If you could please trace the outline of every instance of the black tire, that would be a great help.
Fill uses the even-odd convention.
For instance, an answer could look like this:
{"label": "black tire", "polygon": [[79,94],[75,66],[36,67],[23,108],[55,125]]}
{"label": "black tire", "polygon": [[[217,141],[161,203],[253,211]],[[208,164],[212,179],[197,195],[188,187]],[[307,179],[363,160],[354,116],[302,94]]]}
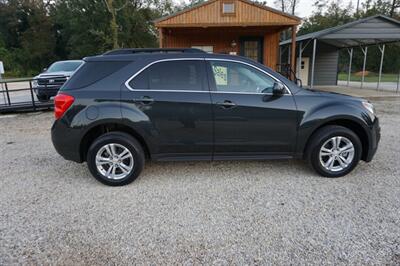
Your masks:
{"label": "black tire", "polygon": [[[130,135],[122,132],[111,132],[100,136],[92,143],[88,151],[87,156],[87,164],[89,169],[91,173],[96,179],[104,184],[111,186],[121,186],[126,185],[134,181],[140,174],[143,169],[145,161],[145,157],[143,149],[140,143],[134,138]],[[96,156],[101,148],[108,144],[113,144],[113,143],[121,145],[126,148],[131,152],[133,159],[133,167],[126,176],[120,179],[112,179],[107,177],[100,172],[97,167],[96,162]]]}
{"label": "black tire", "polygon": [[[362,146],[361,142],[359,138],[354,132],[347,128],[340,126],[327,126],[320,129],[315,133],[313,135],[308,145],[307,153],[307,157],[308,161],[311,166],[316,172],[322,176],[327,177],[333,178],[345,176],[349,173],[356,167],[360,160],[362,155]],[[350,163],[348,163],[346,167],[341,170],[331,171],[324,167],[320,159],[320,152],[323,145],[329,140],[334,137],[344,137],[352,143],[354,147],[354,156]],[[334,163],[338,168],[342,168],[338,161]],[[326,161],[330,160],[329,156],[322,158],[327,158]]]}

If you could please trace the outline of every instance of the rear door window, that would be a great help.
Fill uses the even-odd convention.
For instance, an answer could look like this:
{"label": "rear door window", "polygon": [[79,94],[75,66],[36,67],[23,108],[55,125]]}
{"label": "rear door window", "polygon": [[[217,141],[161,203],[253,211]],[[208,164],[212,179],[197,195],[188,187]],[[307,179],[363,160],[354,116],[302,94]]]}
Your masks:
{"label": "rear door window", "polygon": [[179,60],[175,61],[169,61],[156,63],[147,68],[129,82],[130,87],[134,89],[165,90],[166,91],[202,91],[205,87],[205,70],[204,61],[200,60]]}
{"label": "rear door window", "polygon": [[119,70],[130,63],[132,62],[127,61],[106,61],[102,62],[100,61],[96,61],[90,62],[90,61],[83,64],[71,77],[63,87],[63,90],[70,90],[83,88],[95,83],[118,71]]}

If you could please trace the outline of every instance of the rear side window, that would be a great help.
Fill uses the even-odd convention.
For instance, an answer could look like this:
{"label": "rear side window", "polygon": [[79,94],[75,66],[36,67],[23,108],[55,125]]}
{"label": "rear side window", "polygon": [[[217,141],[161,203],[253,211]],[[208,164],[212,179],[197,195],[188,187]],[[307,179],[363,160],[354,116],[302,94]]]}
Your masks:
{"label": "rear side window", "polygon": [[178,90],[201,91],[205,87],[203,86],[205,74],[204,62],[195,60],[186,60],[182,61],[176,61],[160,62],[150,66],[129,82],[130,87],[134,89],[165,90]]}
{"label": "rear side window", "polygon": [[101,62],[96,61],[92,62],[88,62],[84,63],[70,79],[63,87],[63,91],[83,88],[103,79],[108,76],[114,73],[131,62],[127,61],[116,62],[114,61],[105,61]]}

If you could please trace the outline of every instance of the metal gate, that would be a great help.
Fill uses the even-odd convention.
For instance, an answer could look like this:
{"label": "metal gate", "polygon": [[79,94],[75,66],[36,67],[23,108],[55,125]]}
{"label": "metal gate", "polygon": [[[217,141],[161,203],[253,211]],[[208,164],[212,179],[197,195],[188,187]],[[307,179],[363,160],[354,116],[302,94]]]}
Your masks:
{"label": "metal gate", "polygon": [[33,88],[32,83],[37,80],[30,78],[26,79],[18,79],[0,80],[0,113],[12,112],[25,111],[36,111],[40,110],[49,109],[53,107],[53,101],[51,100],[47,102],[40,102],[37,98]]}

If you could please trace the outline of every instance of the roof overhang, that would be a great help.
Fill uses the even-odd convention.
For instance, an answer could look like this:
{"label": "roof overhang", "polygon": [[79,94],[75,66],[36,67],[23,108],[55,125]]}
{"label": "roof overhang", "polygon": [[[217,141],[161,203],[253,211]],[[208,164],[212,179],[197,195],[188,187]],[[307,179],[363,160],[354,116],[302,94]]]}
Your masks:
{"label": "roof overhang", "polygon": [[[280,11],[254,2],[249,0],[233,0],[231,1],[241,2],[253,11],[265,12],[265,16],[254,16],[255,20],[248,20],[244,22],[240,21],[235,21],[235,19],[229,19],[229,22],[223,20],[214,22],[206,19],[196,19],[195,23],[191,21],[197,16],[189,13],[194,12],[206,12],[213,13],[206,9],[210,7],[217,2],[225,1],[227,0],[210,0],[191,7],[167,16],[154,20],[155,26],[159,28],[168,28],[166,27],[174,28],[181,27],[185,28],[192,27],[232,27],[239,26],[243,27],[258,26],[290,26],[299,25],[301,22],[301,18]],[[272,19],[269,22],[266,18],[267,16],[267,12],[272,14],[276,17],[282,18],[279,22]],[[186,16],[191,19],[185,19],[179,20],[179,17],[183,18]]]}

